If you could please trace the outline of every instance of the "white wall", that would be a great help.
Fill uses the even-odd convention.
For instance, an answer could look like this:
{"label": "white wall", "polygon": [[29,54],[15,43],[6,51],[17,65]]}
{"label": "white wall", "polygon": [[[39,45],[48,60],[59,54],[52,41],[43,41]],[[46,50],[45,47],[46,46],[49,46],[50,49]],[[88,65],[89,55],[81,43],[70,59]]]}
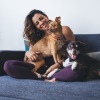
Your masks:
{"label": "white wall", "polygon": [[61,16],[62,20],[62,25],[68,25],[73,30],[74,34],[93,34],[100,33],[100,10],[99,12],[100,6],[100,0],[0,0],[0,50],[24,50],[24,46],[23,39],[22,35],[23,31],[24,20],[27,14],[33,9],[39,9],[45,12],[49,17],[49,18],[53,19],[57,16]]}

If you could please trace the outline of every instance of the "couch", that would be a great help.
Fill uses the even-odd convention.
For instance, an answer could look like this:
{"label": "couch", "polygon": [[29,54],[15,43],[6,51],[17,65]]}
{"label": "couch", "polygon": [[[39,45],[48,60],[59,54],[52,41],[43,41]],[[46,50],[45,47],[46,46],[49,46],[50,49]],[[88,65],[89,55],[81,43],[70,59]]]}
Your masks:
{"label": "couch", "polygon": [[[1,50],[0,53],[0,100],[100,100],[100,79],[92,80],[93,81],[81,82],[60,82],[51,83],[40,80],[24,79],[18,79],[12,78],[6,75],[6,74],[3,69],[4,62],[7,60],[13,59],[16,60],[23,60],[23,59],[25,52],[26,51],[13,51]],[[83,52],[85,53],[89,53],[89,56],[93,57],[98,60],[100,61],[100,34],[75,34],[76,40],[78,40],[86,43],[86,47],[85,47]],[[49,60],[49,64],[47,60],[47,64],[50,65],[50,61]],[[50,59],[52,58],[48,58],[48,60]]]}

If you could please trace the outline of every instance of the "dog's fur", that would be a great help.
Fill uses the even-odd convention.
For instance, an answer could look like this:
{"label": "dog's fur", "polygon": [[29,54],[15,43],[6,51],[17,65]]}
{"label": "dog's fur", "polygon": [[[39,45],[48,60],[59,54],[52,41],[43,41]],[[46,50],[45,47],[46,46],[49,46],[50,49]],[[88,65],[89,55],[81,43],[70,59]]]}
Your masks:
{"label": "dog's fur", "polygon": [[71,68],[73,70],[77,70],[84,69],[84,67],[87,72],[86,79],[86,80],[90,80],[100,78],[100,62],[99,62],[85,54],[80,51],[83,49],[83,48],[85,44],[79,41],[73,41],[69,43],[67,47],[68,59],[62,64],[66,66],[66,65],[71,64],[72,65]]}
{"label": "dog's fur", "polygon": [[[29,61],[27,57],[24,57],[24,61],[27,62],[32,63],[34,66],[35,67],[31,70],[38,75],[38,73],[36,72],[39,68],[45,64],[45,62],[44,58],[47,57],[53,56],[54,61],[55,63],[59,62],[60,58],[59,56],[58,58],[58,52],[66,42],[66,40],[63,35],[62,32],[62,27],[60,23],[60,17],[56,17],[55,21],[50,21],[49,24],[49,28],[48,30],[50,31],[50,35],[46,36],[37,42],[32,46],[31,50],[35,52],[40,52],[39,56],[39,60],[38,61],[34,61],[33,63],[33,61]],[[53,37],[58,36],[60,38],[58,39]]]}

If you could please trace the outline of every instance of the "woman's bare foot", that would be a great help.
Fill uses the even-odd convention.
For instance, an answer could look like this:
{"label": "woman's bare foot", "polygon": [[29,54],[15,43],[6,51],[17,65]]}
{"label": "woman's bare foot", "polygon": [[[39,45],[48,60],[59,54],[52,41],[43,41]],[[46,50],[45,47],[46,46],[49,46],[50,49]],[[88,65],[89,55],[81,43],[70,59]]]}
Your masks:
{"label": "woman's bare foot", "polygon": [[40,75],[44,78],[47,78],[47,75],[46,74],[42,74]]}
{"label": "woman's bare foot", "polygon": [[46,82],[56,82],[56,78],[51,79],[49,80],[50,79],[45,79]]}

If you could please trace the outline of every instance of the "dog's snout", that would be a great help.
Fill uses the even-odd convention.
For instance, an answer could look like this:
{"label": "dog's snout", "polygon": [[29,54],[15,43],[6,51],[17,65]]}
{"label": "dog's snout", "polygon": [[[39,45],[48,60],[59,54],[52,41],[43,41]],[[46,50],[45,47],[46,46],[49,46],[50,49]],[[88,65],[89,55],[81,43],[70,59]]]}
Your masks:
{"label": "dog's snout", "polygon": [[51,25],[54,27],[57,25],[53,24]]}
{"label": "dog's snout", "polygon": [[76,50],[74,50],[73,53],[76,54]]}
{"label": "dog's snout", "polygon": [[72,53],[75,54],[76,54],[77,51],[74,49],[72,49]]}

